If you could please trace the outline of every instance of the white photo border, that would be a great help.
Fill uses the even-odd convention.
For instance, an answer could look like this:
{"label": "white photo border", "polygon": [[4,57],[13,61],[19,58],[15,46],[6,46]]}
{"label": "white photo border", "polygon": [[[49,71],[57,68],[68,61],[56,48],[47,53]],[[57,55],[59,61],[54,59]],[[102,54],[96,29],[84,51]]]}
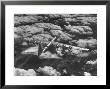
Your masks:
{"label": "white photo border", "polygon": [[[106,5],[6,5],[5,8],[5,45],[5,79],[6,85],[106,85]],[[97,76],[14,76],[14,14],[97,14]]]}

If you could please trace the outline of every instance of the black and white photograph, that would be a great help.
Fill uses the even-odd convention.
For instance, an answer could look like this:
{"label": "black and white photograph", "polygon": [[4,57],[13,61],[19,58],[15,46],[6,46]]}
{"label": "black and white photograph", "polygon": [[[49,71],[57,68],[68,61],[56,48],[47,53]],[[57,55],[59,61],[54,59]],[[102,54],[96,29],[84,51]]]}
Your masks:
{"label": "black and white photograph", "polygon": [[14,14],[14,30],[13,28],[14,34],[14,75],[17,76],[97,76],[97,14],[75,14],[71,13],[73,14]]}
{"label": "black and white photograph", "polygon": [[38,5],[7,5],[5,10],[5,55],[5,77],[6,85],[90,85],[98,85],[96,84],[103,85],[106,83],[106,5],[70,5],[66,4],[62,5],[58,5],[56,4],[52,5],[44,3],[40,4],[41,3],[35,3]]}

